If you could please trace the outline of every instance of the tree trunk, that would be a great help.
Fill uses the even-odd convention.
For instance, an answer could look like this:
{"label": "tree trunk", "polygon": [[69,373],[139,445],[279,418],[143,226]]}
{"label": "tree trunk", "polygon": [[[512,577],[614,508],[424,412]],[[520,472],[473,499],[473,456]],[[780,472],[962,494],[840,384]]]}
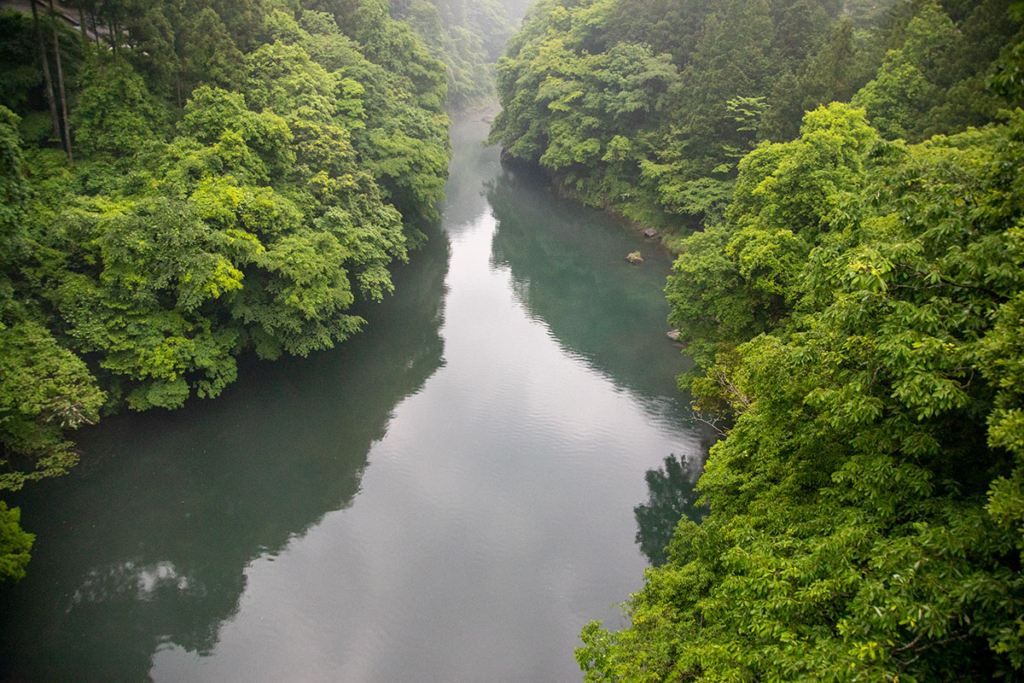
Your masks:
{"label": "tree trunk", "polygon": [[79,0],[78,11],[79,14],[80,30],[83,48],[83,56],[87,56],[89,48],[89,41],[86,22],[86,17],[84,9],[84,0]]}
{"label": "tree trunk", "polygon": [[54,137],[60,140],[62,139],[60,128],[59,117],[54,96],[52,79],[45,47],[39,27],[38,15],[36,5],[36,0],[31,0],[31,6],[33,17],[33,29],[35,36],[35,40],[39,49],[39,56],[42,66],[43,71],[46,97],[50,110]]}
{"label": "tree trunk", "polygon": [[98,22],[95,7],[93,7],[93,11],[89,13],[95,46],[96,64],[97,71],[102,71],[105,48],[105,42],[101,40]]}
{"label": "tree trunk", "polygon": [[56,21],[57,17],[54,7],[53,0],[49,0],[54,41],[55,59],[58,78],[58,86],[60,95],[61,105],[63,115],[65,147],[69,162],[73,164],[73,157],[65,87],[64,83],[61,58],[60,54],[59,37]]}

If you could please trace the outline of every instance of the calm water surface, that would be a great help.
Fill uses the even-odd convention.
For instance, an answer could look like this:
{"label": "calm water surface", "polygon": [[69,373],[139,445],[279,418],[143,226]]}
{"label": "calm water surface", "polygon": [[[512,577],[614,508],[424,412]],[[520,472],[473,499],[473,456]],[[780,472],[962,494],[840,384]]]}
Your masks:
{"label": "calm water surface", "polygon": [[[239,380],[214,402],[194,401],[182,411],[113,417],[82,436],[83,464],[67,477],[40,485],[11,502],[23,505],[23,526],[39,535],[26,580],[0,590],[0,677],[15,681],[302,682],[580,681],[573,654],[580,628],[593,618],[620,626],[620,611],[609,607],[640,587],[648,557],[657,555],[680,512],[692,512],[692,489],[705,449],[673,381],[686,362],[665,336],[667,308],[661,289],[670,264],[665,256],[599,215],[555,198],[540,180],[501,169],[496,150],[481,147],[486,125],[464,120],[453,128],[455,151],[442,227],[396,276],[396,296],[366,312],[367,331],[333,351],[273,363],[243,362]],[[623,256],[639,248],[646,263],[630,267]]]}

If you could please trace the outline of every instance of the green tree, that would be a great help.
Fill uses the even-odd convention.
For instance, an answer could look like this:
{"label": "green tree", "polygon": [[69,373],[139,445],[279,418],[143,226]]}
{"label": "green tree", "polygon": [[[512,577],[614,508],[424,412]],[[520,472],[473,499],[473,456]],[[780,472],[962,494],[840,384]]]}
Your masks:
{"label": "green tree", "polygon": [[[835,105],[808,115],[800,141],[761,147],[743,160],[726,227],[690,239],[699,259],[685,251],[670,289],[677,316],[697,322],[695,340],[718,351],[694,386],[699,406],[733,415],[727,438],[715,445],[698,487],[712,511],[700,526],[681,520],[664,567],[648,571],[644,587],[627,604],[631,627],[615,634],[589,624],[577,655],[587,680],[896,680],[958,681],[1016,677],[1024,663],[1019,625],[1024,589],[1020,573],[1022,490],[1020,484],[1020,293],[1023,287],[1020,224],[1024,210],[1015,168],[1022,153],[1024,114],[1016,113],[1007,125],[913,145],[879,143],[859,112]],[[787,265],[788,316],[747,332],[736,328],[745,315],[697,317],[703,307],[684,296],[687,278],[704,278],[713,298],[759,300],[744,265],[744,232],[766,229],[778,221],[809,246]]]}
{"label": "green tree", "polygon": [[135,409],[180,407],[189,396],[193,385],[200,397],[215,397],[237,374],[232,355],[238,331],[220,327],[200,310],[208,303],[241,288],[243,274],[217,250],[218,235],[203,223],[189,204],[159,199],[139,203],[126,212],[86,218],[96,238],[101,268],[95,279],[88,274],[67,274],[56,292],[56,302],[69,327],[68,332],[82,350],[104,354],[99,366],[128,381],[127,402]]}
{"label": "green tree", "polygon": [[5,107],[0,107],[0,253],[3,259],[2,263],[5,267],[14,256],[23,235],[26,213],[26,204],[29,194],[29,186],[23,171],[24,160],[18,128],[19,118],[10,110]]}
{"label": "green tree", "polygon": [[177,94],[179,105],[197,85],[204,84],[234,90],[239,89],[244,82],[246,70],[245,56],[237,47],[219,15],[211,7],[204,7],[194,15],[185,17],[182,27],[176,39],[176,47],[181,65],[181,71]]}
{"label": "green tree", "polygon": [[0,489],[18,490],[28,481],[63,474],[79,460],[70,442],[64,438],[64,430],[96,422],[104,397],[92,375],[79,357],[62,347],[44,327],[31,321],[0,327],[0,455]]}
{"label": "green tree", "polygon": [[133,49],[128,52],[128,58],[139,73],[143,74],[148,87],[153,92],[168,97],[176,92],[177,81],[181,68],[179,56],[175,50],[175,30],[168,18],[165,8],[145,2],[134,2],[126,19],[126,28],[130,37]]}
{"label": "green tree", "polygon": [[322,124],[331,123],[336,112],[335,95],[336,83],[333,77],[317,63],[311,60],[302,48],[277,42],[272,45],[262,45],[249,59],[249,75],[247,89],[247,99],[253,108],[260,110],[268,109],[288,120],[300,119]]}
{"label": "green tree", "polygon": [[72,118],[77,144],[85,154],[103,153],[118,156],[131,156],[164,127],[162,108],[150,94],[143,80],[126,61],[118,59],[102,68],[93,67],[84,74],[84,82]]}
{"label": "green tree", "polygon": [[9,580],[19,580],[25,576],[25,568],[30,558],[29,552],[34,541],[34,535],[24,532],[20,526],[20,512],[18,508],[9,509],[5,503],[0,500],[0,581]]}

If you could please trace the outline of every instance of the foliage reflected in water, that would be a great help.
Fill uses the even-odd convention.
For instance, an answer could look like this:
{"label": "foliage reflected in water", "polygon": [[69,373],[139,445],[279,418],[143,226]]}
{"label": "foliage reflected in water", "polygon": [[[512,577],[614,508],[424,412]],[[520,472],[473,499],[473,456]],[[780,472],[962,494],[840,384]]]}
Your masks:
{"label": "foliage reflected in water", "polygon": [[[675,375],[685,369],[687,361],[659,330],[668,330],[666,319],[669,309],[662,293],[671,262],[655,243],[640,240],[605,215],[556,197],[540,178],[523,171],[507,171],[490,184],[488,196],[497,223],[492,246],[491,266],[510,269],[516,296],[532,317],[543,321],[557,341],[567,352],[580,358],[624,388],[637,395],[651,413],[669,410],[676,425],[690,421],[685,400],[666,402],[663,397],[676,395]],[[631,266],[625,259],[626,254],[640,249],[645,263]],[[649,331],[648,335],[636,335],[637,330]]]}
{"label": "foliage reflected in water", "polygon": [[637,524],[636,543],[653,566],[660,566],[668,560],[668,545],[680,520],[684,518],[698,522],[703,518],[707,510],[695,504],[700,494],[694,490],[695,483],[701,472],[700,463],[687,462],[673,454],[665,458],[663,467],[646,471],[645,478],[649,491],[648,501],[635,507],[634,512]]}
{"label": "foliage reflected in water", "polygon": [[170,643],[201,655],[214,651],[222,625],[237,615],[251,562],[260,557],[275,556],[332,511],[349,507],[357,495],[371,445],[384,436],[395,406],[421,388],[443,363],[443,341],[439,335],[449,243],[438,231],[412,264],[396,272],[397,296],[367,313],[369,330],[338,349],[301,359],[243,365],[239,381],[216,402],[191,405],[174,413],[114,417],[83,437],[83,465],[70,476],[35,487],[19,500],[27,511],[24,523],[46,541],[33,560],[33,570],[20,585],[0,588],[0,653],[0,671],[21,680],[147,680],[154,652]]}

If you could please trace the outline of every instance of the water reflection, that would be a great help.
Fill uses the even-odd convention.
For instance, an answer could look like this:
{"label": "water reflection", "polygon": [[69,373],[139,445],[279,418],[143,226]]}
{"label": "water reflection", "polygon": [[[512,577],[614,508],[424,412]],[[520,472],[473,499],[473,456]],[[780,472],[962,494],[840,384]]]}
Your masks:
{"label": "water reflection", "polygon": [[[687,361],[666,337],[669,308],[662,292],[671,262],[656,244],[635,237],[605,215],[557,198],[541,178],[526,172],[507,170],[491,184],[488,196],[497,224],[492,247],[492,265],[511,269],[515,294],[533,317],[543,320],[560,345],[636,395],[652,414],[672,424],[690,423],[687,399],[680,400],[674,377],[688,367]],[[624,257],[632,251],[641,251],[645,263],[631,266]]]}
{"label": "water reflection", "polygon": [[396,297],[363,314],[371,320],[366,331],[335,350],[300,359],[242,364],[239,381],[214,402],[194,402],[179,412],[120,416],[107,421],[82,438],[83,465],[65,478],[34,487],[14,503],[23,505],[23,526],[39,534],[30,572],[22,584],[0,588],[0,680],[147,681],[153,653],[171,644],[202,655],[214,650],[223,623],[234,618],[247,583],[247,567],[259,556],[274,556],[331,511],[350,506],[358,493],[370,446],[383,437],[395,405],[418,390],[443,363],[443,343],[439,334],[449,243],[438,231],[410,265],[396,272]]}
{"label": "water reflection", "polygon": [[[671,262],[655,243],[639,240],[606,216],[555,197],[542,178],[525,170],[507,171],[491,183],[488,196],[497,224],[492,246],[492,266],[511,270],[515,295],[534,317],[544,322],[560,345],[633,394],[651,416],[666,425],[689,425],[694,435],[693,450],[665,457],[662,467],[645,472],[649,501],[634,508],[637,526],[636,543],[653,566],[666,562],[666,547],[681,516],[697,520],[704,514],[694,506],[697,496],[693,489],[712,439],[703,426],[694,425],[686,396],[679,396],[673,377],[688,366],[688,362],[659,330],[667,330],[668,305],[662,292]],[[624,258],[627,253],[639,250],[645,260],[642,265],[630,265]]]}
{"label": "water reflection", "polygon": [[[27,581],[0,596],[0,679],[100,681],[362,681],[580,680],[572,652],[584,623],[618,617],[608,606],[640,587],[646,561],[635,545],[634,505],[645,496],[643,472],[660,467],[667,452],[696,469],[703,449],[672,381],[685,362],[664,336],[666,307],[661,291],[667,259],[599,215],[553,199],[543,187],[521,177],[481,184],[500,171],[495,150],[482,150],[483,123],[459,122],[443,229],[396,277],[397,297],[365,311],[369,329],[337,350],[308,359],[248,365],[224,397],[176,412],[124,416],[102,424],[84,441],[86,463],[71,475],[23,495],[26,527],[40,534]],[[640,246],[649,261],[642,267],[628,266],[622,257]]]}
{"label": "water reflection", "polygon": [[698,508],[695,503],[700,495],[693,489],[701,469],[691,460],[681,459],[674,454],[665,458],[662,468],[648,470],[645,475],[648,491],[648,501],[635,507],[634,512],[637,525],[636,543],[653,566],[660,566],[668,560],[667,548],[679,520],[684,517],[694,521],[700,521],[706,513],[706,508]]}
{"label": "water reflection", "polygon": [[443,210],[443,221],[449,233],[456,235],[471,227],[475,219],[488,208],[484,184],[502,173],[498,147],[483,148],[481,141],[486,137],[489,126],[483,119],[487,117],[482,114],[460,118],[451,128],[452,146],[452,161],[449,167],[449,176]]}
{"label": "water reflection", "polygon": [[85,602],[102,602],[116,597],[125,598],[134,598],[141,601],[152,599],[158,591],[163,592],[167,591],[188,592],[198,583],[182,573],[171,562],[163,561],[147,565],[140,565],[132,560],[108,566],[90,569],[82,584],[75,591],[72,598],[73,605]]}

